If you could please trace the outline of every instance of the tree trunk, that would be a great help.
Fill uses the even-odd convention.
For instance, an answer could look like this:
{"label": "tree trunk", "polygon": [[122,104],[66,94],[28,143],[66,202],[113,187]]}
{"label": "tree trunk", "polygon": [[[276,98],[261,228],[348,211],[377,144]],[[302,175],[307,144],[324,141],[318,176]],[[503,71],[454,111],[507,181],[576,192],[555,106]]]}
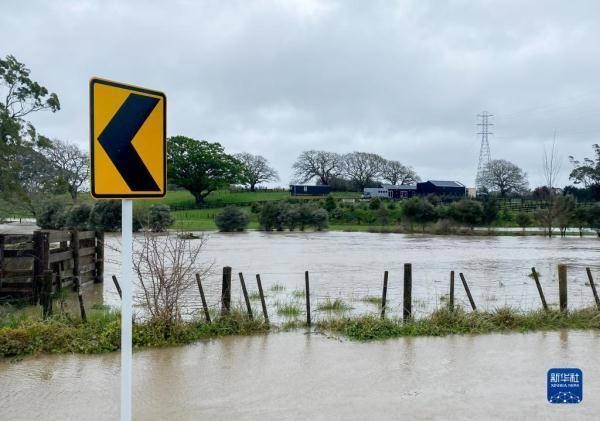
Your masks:
{"label": "tree trunk", "polygon": [[193,197],[194,195],[195,201],[195,205],[196,207],[200,207],[203,203],[203,198],[204,196],[200,193],[202,192],[192,192]]}
{"label": "tree trunk", "polygon": [[250,183],[250,190],[251,192],[255,192],[255,189],[256,183]]}

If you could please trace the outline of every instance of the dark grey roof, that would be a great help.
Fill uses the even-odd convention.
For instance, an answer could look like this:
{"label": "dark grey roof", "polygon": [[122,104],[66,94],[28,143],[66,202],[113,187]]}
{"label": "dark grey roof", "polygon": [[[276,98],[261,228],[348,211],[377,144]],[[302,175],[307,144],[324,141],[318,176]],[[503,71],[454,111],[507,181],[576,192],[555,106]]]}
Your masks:
{"label": "dark grey roof", "polygon": [[465,187],[464,185],[456,181],[447,181],[433,180],[429,180],[429,182],[438,187]]}
{"label": "dark grey roof", "polygon": [[388,189],[389,190],[416,190],[418,186],[414,185],[383,185],[383,187]]}

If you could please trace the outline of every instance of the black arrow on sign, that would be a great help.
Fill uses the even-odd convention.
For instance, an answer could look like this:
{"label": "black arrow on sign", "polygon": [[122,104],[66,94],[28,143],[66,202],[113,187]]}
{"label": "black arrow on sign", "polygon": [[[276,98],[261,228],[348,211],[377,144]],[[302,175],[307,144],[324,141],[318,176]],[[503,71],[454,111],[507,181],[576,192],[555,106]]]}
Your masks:
{"label": "black arrow on sign", "polygon": [[160,189],[132,144],[133,139],[159,101],[157,98],[135,94],[130,94],[102,132],[98,138],[100,143],[129,187],[133,191],[160,191]]}

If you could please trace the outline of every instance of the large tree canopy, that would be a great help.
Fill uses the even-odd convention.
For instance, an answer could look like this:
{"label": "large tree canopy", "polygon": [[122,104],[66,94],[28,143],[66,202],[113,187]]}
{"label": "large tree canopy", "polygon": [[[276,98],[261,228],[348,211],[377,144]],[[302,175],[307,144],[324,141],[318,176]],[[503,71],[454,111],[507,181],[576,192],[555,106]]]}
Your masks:
{"label": "large tree canopy", "polygon": [[24,64],[19,62],[14,56],[9,55],[4,59],[0,59],[0,96],[4,100],[0,102],[0,142],[7,144],[20,142],[26,133],[30,135],[35,133],[32,126],[24,120],[26,116],[37,111],[48,109],[54,112],[60,109],[60,103],[56,93],[49,93],[48,89],[30,78],[30,71]]}
{"label": "large tree canopy", "polygon": [[380,176],[385,160],[380,156],[376,154],[363,152],[354,152],[344,155],[343,174],[349,179],[362,191],[366,186],[376,181]]}
{"label": "large tree canopy", "polygon": [[60,109],[60,105],[57,95],[49,92],[46,88],[30,78],[30,70],[13,56],[9,55],[4,59],[0,59],[0,194],[6,198],[18,200],[32,205],[34,199],[48,190],[53,190],[57,187],[54,168],[47,159],[47,153],[51,143],[45,136],[38,136],[33,126],[24,118],[35,112],[48,109],[54,112]]}
{"label": "large tree canopy", "polygon": [[315,178],[322,184],[328,185],[332,179],[341,173],[343,163],[340,155],[336,153],[332,152],[313,150],[301,152],[293,166],[294,178],[300,182],[307,182]]}
{"label": "large tree canopy", "polygon": [[414,184],[421,181],[420,178],[412,168],[404,165],[398,161],[390,160],[385,160],[382,165],[381,170],[381,178],[389,183],[393,185],[399,185]]}
{"label": "large tree canopy", "polygon": [[570,179],[576,184],[582,184],[586,187],[600,186],[600,144],[594,144],[593,146],[595,157],[591,158],[584,158],[583,162],[576,159],[572,156],[569,157],[571,162],[574,166],[574,168],[570,174]]}
{"label": "large tree canopy", "polygon": [[78,194],[83,188],[88,179],[89,171],[89,159],[86,153],[79,148],[75,144],[71,144],[58,140],[54,140],[48,151],[48,158],[56,170],[59,178],[59,182],[64,184],[71,197],[75,202]]}
{"label": "large tree canopy", "polygon": [[279,178],[277,171],[269,165],[268,161],[263,156],[250,154],[251,153],[240,153],[235,155],[236,159],[241,162],[243,166],[242,171],[242,181],[249,186],[251,191],[255,191],[256,185],[261,183],[278,180]]}
{"label": "large tree canopy", "polygon": [[212,143],[183,136],[175,136],[168,139],[167,148],[168,170],[169,181],[190,191],[194,197],[197,206],[201,205],[204,198],[213,191],[231,184],[241,182],[242,164],[232,156],[227,154],[219,143]]}
{"label": "large tree canopy", "polygon": [[491,191],[499,192],[502,197],[510,194],[521,193],[526,190],[528,186],[527,175],[523,170],[513,163],[506,160],[499,159],[497,160],[492,160],[486,167],[485,175],[486,175],[482,181],[484,186]]}

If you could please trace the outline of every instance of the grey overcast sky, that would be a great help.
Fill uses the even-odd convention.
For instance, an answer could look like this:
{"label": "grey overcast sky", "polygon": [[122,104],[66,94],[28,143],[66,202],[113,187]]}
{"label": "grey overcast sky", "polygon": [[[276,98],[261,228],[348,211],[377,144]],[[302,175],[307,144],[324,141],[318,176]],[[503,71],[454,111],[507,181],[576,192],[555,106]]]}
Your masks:
{"label": "grey overcast sky", "polygon": [[557,130],[559,151],[563,161],[559,183],[567,183],[570,167],[568,155],[589,156],[600,132],[600,1],[371,1],[367,2],[301,1],[66,1],[0,0],[0,55],[13,54],[32,69],[32,77],[59,95],[62,111],[36,114],[31,120],[42,134],[88,146],[88,81],[93,75],[163,90],[168,96],[168,135],[180,134],[222,143],[229,152],[246,151],[263,155],[279,170],[282,186],[290,182],[292,162],[303,149],[321,149],[342,152],[357,150],[372,152],[412,165],[424,179],[456,179],[470,185],[474,183],[479,147],[476,115],[484,109],[494,114],[494,136],[490,137],[492,157],[510,160],[527,170],[532,186],[542,184],[542,151]]}

